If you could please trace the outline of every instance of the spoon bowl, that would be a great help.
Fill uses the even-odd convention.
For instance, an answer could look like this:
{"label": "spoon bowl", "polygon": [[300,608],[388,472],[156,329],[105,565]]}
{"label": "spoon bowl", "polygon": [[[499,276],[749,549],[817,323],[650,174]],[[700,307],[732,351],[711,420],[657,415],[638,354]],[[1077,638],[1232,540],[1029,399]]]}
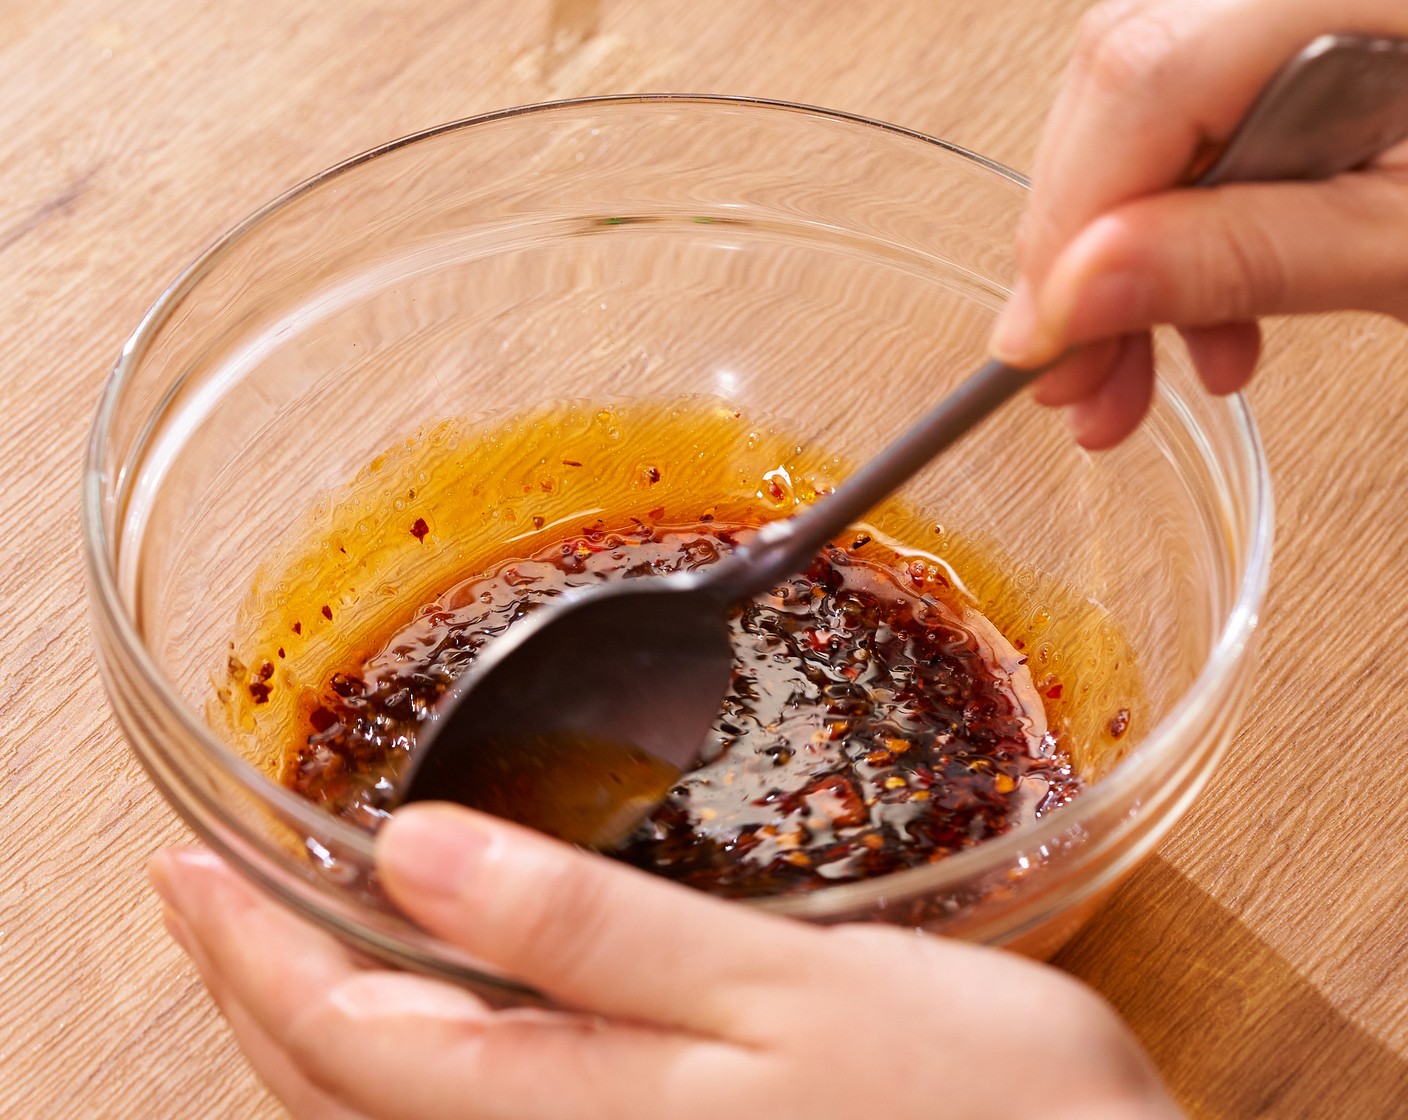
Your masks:
{"label": "spoon bowl", "polygon": [[[497,813],[577,843],[606,848],[619,842],[662,800],[677,777],[695,764],[732,676],[733,655],[724,620],[728,608],[807,566],[826,541],[839,533],[1039,374],[990,361],[833,493],[788,519],[766,525],[736,553],[714,566],[652,579],[632,579],[563,599],[493,645],[438,706],[432,728],[401,777],[402,800],[452,800]],[[544,784],[576,795],[544,794]]]}

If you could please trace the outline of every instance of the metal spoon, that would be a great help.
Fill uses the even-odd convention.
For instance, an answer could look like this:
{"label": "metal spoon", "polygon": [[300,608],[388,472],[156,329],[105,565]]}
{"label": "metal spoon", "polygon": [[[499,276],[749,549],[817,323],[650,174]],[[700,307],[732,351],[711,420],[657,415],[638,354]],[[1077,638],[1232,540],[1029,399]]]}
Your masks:
{"label": "metal spoon", "polygon": [[[506,816],[575,842],[604,848],[622,840],[697,760],[733,674],[726,618],[730,606],[765,591],[811,563],[820,548],[1041,373],[990,361],[903,435],[821,501],[786,520],[769,523],[736,552],[713,567],[656,578],[621,581],[562,598],[518,625],[488,648],[441,701],[399,781],[400,801],[454,800]],[[1408,41],[1327,35],[1314,41],[1274,77],[1224,150],[1195,184],[1326,177],[1360,165],[1408,135]]]}

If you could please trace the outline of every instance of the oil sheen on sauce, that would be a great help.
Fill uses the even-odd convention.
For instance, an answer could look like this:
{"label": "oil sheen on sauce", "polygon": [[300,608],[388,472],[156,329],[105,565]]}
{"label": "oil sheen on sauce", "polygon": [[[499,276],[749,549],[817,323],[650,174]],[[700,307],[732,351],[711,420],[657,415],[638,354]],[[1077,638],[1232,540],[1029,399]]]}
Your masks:
{"label": "oil sheen on sauce", "polygon": [[[734,680],[698,768],[676,781],[663,804],[608,855],[705,890],[737,898],[811,890],[932,862],[1031,820],[1077,796],[1094,752],[1118,753],[1138,691],[1132,661],[1113,628],[1081,626],[1089,647],[1062,652],[1047,635],[1061,602],[1017,602],[1000,568],[971,547],[951,548],[940,526],[896,502],[828,546],[808,570],[733,612]],[[824,493],[842,468],[706,399],[664,406],[564,407],[498,429],[497,442],[453,437],[430,472],[420,443],[407,443],[392,481],[402,483],[381,519],[382,537],[361,563],[336,532],[285,557],[273,595],[251,598],[249,657],[232,655],[221,700],[230,720],[261,737],[282,781],[330,811],[371,830],[390,812],[392,780],[413,750],[420,721],[481,647],[563,591],[611,579],[638,578],[714,563],[762,523]],[[466,507],[481,514],[478,549],[457,534]],[[548,797],[553,783],[546,781],[518,791],[521,798]],[[405,561],[406,576],[389,585],[390,559]],[[467,494],[466,476],[501,480]],[[507,474],[490,469],[494,450],[509,461]],[[355,608],[365,599],[380,609],[374,621]],[[381,594],[358,594],[353,577]],[[365,526],[366,498],[354,503]]]}

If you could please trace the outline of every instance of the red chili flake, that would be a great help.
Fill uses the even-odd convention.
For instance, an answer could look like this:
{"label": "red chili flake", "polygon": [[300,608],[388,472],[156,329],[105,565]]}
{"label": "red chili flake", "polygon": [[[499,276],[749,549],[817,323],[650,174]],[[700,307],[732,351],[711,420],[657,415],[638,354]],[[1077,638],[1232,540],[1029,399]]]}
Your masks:
{"label": "red chili flake", "polygon": [[295,621],[292,625],[291,629],[296,635],[301,634],[301,622]]}
{"label": "red chili flake", "polygon": [[870,543],[873,538],[867,534],[861,534],[854,539],[850,546],[853,549],[858,549]]}
{"label": "red chili flake", "polygon": [[665,508],[663,506],[647,511],[647,517],[653,520],[662,520],[665,514]]}
{"label": "red chili flake", "polygon": [[249,684],[248,689],[253,699],[256,704],[263,704],[267,702],[271,691],[269,686],[262,681],[254,681]]}
{"label": "red chili flake", "polygon": [[279,647],[277,651],[277,655],[280,659],[284,659],[286,655],[285,649],[283,647]]}
{"label": "red chili flake", "polygon": [[1109,722],[1109,731],[1112,737],[1119,738],[1126,732],[1130,719],[1129,708],[1120,708]]}
{"label": "red chili flake", "polygon": [[257,673],[257,677],[261,682],[270,680],[274,672],[274,666],[270,661],[266,660],[261,663]]}
{"label": "red chili flake", "polygon": [[540,516],[533,516],[532,521],[534,529],[542,529],[546,523],[544,517]]}
{"label": "red chili flake", "polygon": [[319,706],[313,710],[309,717],[309,721],[315,732],[320,733],[324,732],[339,722],[336,715],[323,706]]}
{"label": "red chili flake", "polygon": [[330,606],[325,604],[321,609],[321,613],[327,620],[331,621],[333,616]]}
{"label": "red chili flake", "polygon": [[422,518],[417,518],[410,529],[410,533],[419,541],[423,541],[429,531],[426,521]]}
{"label": "red chili flake", "polygon": [[580,461],[564,458],[562,460],[563,465],[571,467],[581,467],[582,463]]}
{"label": "red chili flake", "polygon": [[330,685],[335,693],[345,698],[359,697],[365,693],[366,686],[364,681],[350,674],[334,673],[330,679]]}
{"label": "red chili flake", "polygon": [[716,516],[713,510],[711,509],[700,514],[699,519],[702,522],[706,523],[714,521]]}
{"label": "red chili flake", "polygon": [[774,501],[780,501],[784,498],[785,494],[783,489],[776,479],[769,479],[768,484],[768,492]]}
{"label": "red chili flake", "polygon": [[659,470],[654,466],[649,466],[644,472],[648,481],[652,485],[659,481],[661,476]]}
{"label": "red chili flake", "polygon": [[408,498],[411,500],[415,500],[416,496],[416,492],[413,488],[408,491]]}
{"label": "red chili flake", "polygon": [[815,651],[822,652],[828,650],[833,637],[833,632],[827,629],[808,629],[805,633],[808,642]]}
{"label": "red chili flake", "polygon": [[1019,638],[1013,640],[1013,646],[1019,650],[1027,648],[1024,639]]}
{"label": "red chili flake", "polygon": [[1047,689],[1044,695],[1050,699],[1058,699],[1062,696],[1063,687],[1060,683],[1056,683]]}

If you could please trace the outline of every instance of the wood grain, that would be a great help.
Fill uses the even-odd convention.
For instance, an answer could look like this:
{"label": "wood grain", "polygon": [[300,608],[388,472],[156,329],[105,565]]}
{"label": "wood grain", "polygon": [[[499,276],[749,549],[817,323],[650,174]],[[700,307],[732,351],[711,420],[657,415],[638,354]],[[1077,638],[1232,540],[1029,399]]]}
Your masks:
{"label": "wood grain", "polygon": [[[824,104],[914,126],[1026,169],[1073,35],[1081,0],[902,0],[864,7],[827,0],[469,0],[254,0],[241,4],[163,0],[9,0],[0,14],[0,354],[0,462],[0,733],[0,954],[0,1114],[19,1117],[278,1117],[282,1110],[251,1075],[189,967],[165,938],[141,875],[144,857],[182,832],[129,757],[107,709],[90,655],[78,548],[77,469],[97,390],[122,341],[166,281],[220,232],[286,186],[347,155],[423,126],[506,105],[579,94],[655,90],[744,93]],[[1408,775],[1403,743],[1408,713],[1408,615],[1400,599],[1408,530],[1408,382],[1402,326],[1345,315],[1274,326],[1270,368],[1253,393],[1277,484],[1277,557],[1262,641],[1263,669],[1243,730],[1211,789],[1163,847],[1062,954],[1060,963],[1101,988],[1134,1025],[1190,1113],[1212,1117],[1401,1116],[1408,1087]]]}

